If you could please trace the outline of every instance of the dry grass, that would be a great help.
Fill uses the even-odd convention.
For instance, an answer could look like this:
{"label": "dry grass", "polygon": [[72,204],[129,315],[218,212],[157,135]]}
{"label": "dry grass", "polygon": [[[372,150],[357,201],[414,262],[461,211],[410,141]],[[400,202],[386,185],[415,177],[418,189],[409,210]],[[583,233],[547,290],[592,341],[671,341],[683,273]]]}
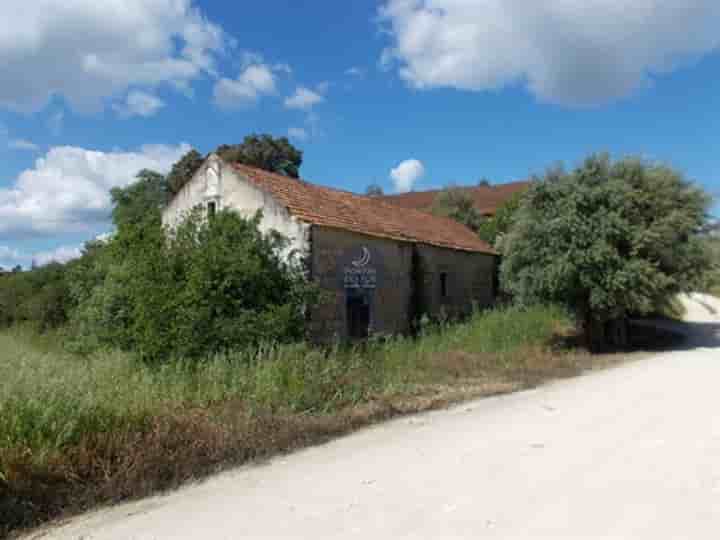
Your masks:
{"label": "dry grass", "polygon": [[176,365],[155,368],[139,365],[126,356],[114,352],[85,361],[53,351],[30,352],[22,336],[0,335],[0,350],[13,355],[0,370],[0,529],[2,535],[100,505],[146,496],[208,475],[225,468],[324,441],[394,416],[440,408],[466,399],[505,393],[534,386],[550,379],[577,375],[594,364],[591,357],[582,351],[559,348],[553,336],[569,334],[570,325],[560,312],[543,308],[533,311],[505,310],[475,317],[466,324],[431,330],[417,340],[399,339],[350,351],[338,349],[324,353],[301,347],[265,350],[255,354],[239,353],[209,360],[201,366]]}

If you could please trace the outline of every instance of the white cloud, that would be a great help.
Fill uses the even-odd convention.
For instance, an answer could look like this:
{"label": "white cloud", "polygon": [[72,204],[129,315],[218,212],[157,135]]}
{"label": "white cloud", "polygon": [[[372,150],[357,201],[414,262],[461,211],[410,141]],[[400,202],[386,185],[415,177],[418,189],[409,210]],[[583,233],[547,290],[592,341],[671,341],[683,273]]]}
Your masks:
{"label": "white cloud", "polygon": [[19,264],[23,264],[27,262],[27,257],[22,256],[17,250],[9,248],[8,246],[0,245],[0,268],[9,269]]}
{"label": "white cloud", "polygon": [[395,168],[391,169],[390,176],[394,184],[395,190],[398,192],[405,192],[410,191],[418,180],[424,176],[425,172],[425,167],[418,159],[410,159],[402,162]]}
{"label": "white cloud", "polygon": [[214,101],[219,107],[228,109],[251,105],[257,102],[262,96],[276,93],[276,78],[271,68],[264,64],[251,64],[244,69],[237,79],[221,78],[214,87]]}
{"label": "white cloud", "polygon": [[305,128],[291,127],[288,130],[288,136],[303,141],[308,139],[309,135]]}
{"label": "white cloud", "polygon": [[134,152],[103,152],[68,146],[56,147],[49,150],[45,156],[37,160],[34,167],[21,173],[10,188],[0,189],[0,238],[21,235],[50,235],[71,232],[88,232],[100,225],[109,224],[110,202],[109,191],[112,187],[125,186],[133,182],[137,173],[144,168],[166,173],[175,161],[190,149],[188,144],[175,146],[157,145],[147,145]]}
{"label": "white cloud", "polygon": [[[293,109],[310,110],[316,105],[323,102],[325,99],[323,95],[308,88],[302,86],[297,88],[295,92],[292,96],[285,99],[285,107]],[[319,90],[322,91],[322,84]]]}
{"label": "white cloud", "polygon": [[128,95],[124,103],[114,104],[113,108],[120,117],[129,118],[135,116],[146,117],[150,117],[156,114],[159,110],[165,106],[164,102],[154,95],[141,91],[131,91]]}
{"label": "white cloud", "polygon": [[3,83],[0,87],[0,106],[15,111],[34,112],[44,108],[53,96],[63,96],[75,110],[90,111],[101,109],[105,98],[121,94],[131,87],[152,87],[166,83],[179,88],[186,87],[192,80],[205,75],[215,76],[215,59],[229,41],[220,27],[208,21],[193,4],[193,0],[76,0],[63,2],[56,0],[4,0],[0,5],[0,63],[3,67]]}
{"label": "white cloud", "polygon": [[33,265],[43,266],[52,262],[65,263],[71,260],[78,258],[82,255],[82,250],[80,246],[63,246],[50,250],[36,252],[32,254],[22,253],[15,249],[0,245],[0,268],[9,269],[19,265],[26,267]]}
{"label": "white cloud", "polygon": [[35,253],[32,257],[32,260],[36,265],[41,266],[48,264],[52,262],[65,263],[71,260],[78,258],[82,255],[82,251],[80,247],[76,246],[61,246],[53,250],[40,252]]}
{"label": "white cloud", "polygon": [[522,83],[541,101],[573,106],[597,105],[624,97],[650,82],[653,75],[669,72],[690,59],[717,49],[720,45],[720,2],[713,0],[555,0],[538,1],[517,0],[387,0],[380,10],[380,16],[394,43],[382,54],[381,65],[394,60],[398,64],[401,77],[416,88],[450,87],[474,91],[494,89]]}
{"label": "white cloud", "polygon": [[28,140],[24,139],[14,139],[8,142],[9,148],[14,150],[33,151],[37,150],[38,146],[34,143]]}

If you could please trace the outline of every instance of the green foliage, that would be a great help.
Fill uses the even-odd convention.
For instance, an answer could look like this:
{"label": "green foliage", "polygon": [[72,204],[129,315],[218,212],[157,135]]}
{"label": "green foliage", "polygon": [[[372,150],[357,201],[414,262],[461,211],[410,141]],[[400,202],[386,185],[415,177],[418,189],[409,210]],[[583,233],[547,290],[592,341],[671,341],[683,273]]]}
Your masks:
{"label": "green foliage", "polygon": [[[511,308],[478,314],[464,324],[429,329],[417,340],[399,338],[354,349],[315,350],[304,344],[276,345],[242,349],[206,357],[204,361],[184,360],[158,365],[137,362],[132,355],[116,351],[99,351],[85,358],[79,358],[60,349],[41,351],[27,344],[27,335],[17,330],[0,333],[0,350],[6,360],[0,366],[0,473],[7,450],[22,449],[40,460],[90,437],[105,433],[120,437],[129,431],[146,429],[150,418],[168,414],[176,414],[225,403],[236,403],[235,414],[240,410],[269,412],[328,413],[400,388],[423,383],[437,384],[439,380],[452,380],[451,366],[437,359],[452,351],[480,354],[498,354],[496,367],[514,369],[523,364],[529,348],[546,345],[558,326],[567,324],[566,315],[556,308],[536,306],[530,309]],[[484,373],[492,365],[478,366]]]}
{"label": "green foliage", "polygon": [[502,252],[502,242],[504,237],[510,230],[514,222],[515,215],[520,206],[523,193],[516,193],[511,198],[498,208],[495,215],[484,219],[477,231],[480,238]]}
{"label": "green foliage", "polygon": [[295,178],[299,178],[299,169],[303,160],[303,153],[291,144],[286,137],[274,138],[270,134],[246,136],[241,145],[220,145],[215,152],[224,160],[233,163],[239,163]]}
{"label": "green foliage", "polygon": [[0,326],[10,326],[16,324],[29,323],[42,332],[59,327],[67,321],[69,298],[64,266],[58,263],[52,263],[27,271],[15,271],[4,275],[0,281]]}
{"label": "green foliage", "polygon": [[203,163],[205,159],[197,150],[193,149],[188,152],[177,162],[173,166],[167,178],[167,184],[169,192],[173,194],[178,193],[183,186],[191,179]]}
{"label": "green foliage", "polygon": [[276,235],[263,235],[258,231],[259,216],[247,221],[229,210],[219,213],[208,222],[196,211],[167,238],[162,228],[152,221],[121,228],[94,263],[89,262],[76,272],[86,272],[88,278],[82,278],[72,292],[78,306],[72,317],[70,346],[72,350],[86,353],[101,347],[129,350],[148,360],[160,361],[175,357],[198,358],[215,352],[251,346],[264,342],[286,342],[303,338],[304,308],[313,301],[314,289],[306,283],[299,264],[285,263],[279,254],[286,242]]}
{"label": "green foliage", "polygon": [[382,187],[379,185],[374,183],[367,186],[365,193],[368,196],[375,197],[384,195],[384,191]]}
{"label": "green foliage", "polygon": [[720,237],[713,235],[708,235],[703,238],[703,245],[711,261],[711,265],[706,274],[702,289],[703,290],[720,297]]}
{"label": "green foliage", "polygon": [[595,155],[570,174],[560,170],[551,171],[527,191],[516,215],[514,227],[504,242],[504,258],[501,269],[502,284],[520,303],[549,302],[564,304],[578,315],[588,329],[611,320],[623,318],[631,313],[646,314],[678,292],[695,288],[710,264],[697,232],[704,225],[709,199],[703,191],[684,179],[681,174],[667,167],[629,158],[613,163],[607,155]]}
{"label": "green foliage", "polygon": [[476,232],[481,228],[484,218],[476,208],[472,196],[468,190],[460,187],[449,187],[438,194],[433,203],[431,212],[435,215],[452,219],[461,223]]}
{"label": "green foliage", "polygon": [[144,169],[138,173],[136,181],[125,188],[114,188],[110,190],[113,205],[112,218],[116,228],[132,225],[137,225],[148,219],[160,220],[160,213],[167,203],[168,195],[168,183],[163,175],[149,170]]}
{"label": "green foliage", "polygon": [[[275,138],[267,134],[246,136],[241,144],[230,145],[224,144],[219,146],[215,151],[222,159],[230,163],[239,163],[295,178],[299,178],[299,170],[303,160],[303,153],[290,143],[286,137]],[[201,166],[206,158],[194,149],[184,155],[178,162],[174,164],[167,178],[168,191],[172,194],[178,193],[182,188],[193,176]]]}

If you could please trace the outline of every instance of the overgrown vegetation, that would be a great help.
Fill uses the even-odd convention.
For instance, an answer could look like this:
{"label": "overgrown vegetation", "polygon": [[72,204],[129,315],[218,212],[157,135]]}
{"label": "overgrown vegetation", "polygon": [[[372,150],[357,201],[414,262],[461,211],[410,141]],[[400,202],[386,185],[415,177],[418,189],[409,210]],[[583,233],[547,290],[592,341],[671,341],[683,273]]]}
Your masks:
{"label": "overgrown vegetation", "polygon": [[210,472],[217,467],[297,447],[401,412],[430,408],[463,398],[511,390],[535,384],[547,378],[577,373],[585,361],[580,355],[550,351],[552,336],[571,327],[570,321],[557,309],[538,307],[525,310],[510,308],[477,315],[460,325],[426,328],[418,340],[398,338],[387,342],[372,342],[360,348],[324,351],[301,344],[246,348],[210,357],[201,362],[182,359],[158,365],[140,362],[130,354],[104,350],[85,357],[28,344],[29,334],[17,328],[0,334],[0,349],[4,358],[0,370],[0,533],[99,503],[140,496]]}
{"label": "overgrown vegetation", "polygon": [[[466,226],[478,234],[480,238],[501,252],[503,247],[503,239],[513,226],[515,214],[519,208],[523,193],[517,193],[504,203],[498,207],[495,214],[491,216],[483,216],[477,208],[475,200],[470,189],[456,186],[451,186],[440,192],[436,197],[430,210],[435,215],[451,218]],[[487,180],[480,180],[479,186],[491,186]]]}
{"label": "overgrown vegetation", "polygon": [[515,194],[508,200],[497,208],[495,215],[486,217],[480,225],[477,232],[481,239],[493,246],[501,253],[503,252],[503,244],[505,236],[509,233],[513,226],[515,221],[515,217],[519,208],[524,192],[520,192]]}
{"label": "overgrown vegetation", "polygon": [[452,186],[442,191],[436,196],[430,211],[435,215],[452,219],[464,225],[477,233],[483,224],[484,218],[475,206],[475,202],[469,190],[465,188]]}
{"label": "overgrown vegetation", "polygon": [[[502,207],[493,219],[482,218],[466,190],[452,189],[440,195],[432,211],[464,222],[505,254],[501,277],[515,304],[451,325],[425,326],[417,337],[372,341],[356,348],[315,349],[304,341],[305,316],[319,296],[280,236],[259,234],[259,215],[250,220],[225,210],[210,216],[194,212],[170,235],[161,228],[161,209],[203,161],[197,152],[184,156],[168,176],[141,170],[135,184],[112,191],[114,232],[109,238],[87,243],[81,259],[0,275],[0,533],[101,503],[145,495],[226,466],[301,446],[403,412],[423,410],[464,398],[528,387],[552,377],[578,373],[589,361],[584,354],[557,348],[557,335],[570,333],[578,319],[589,336],[596,337],[596,327],[665,305],[680,290],[720,287],[720,249],[715,239],[697,235],[706,225],[707,196],[673,170],[633,160],[612,161],[596,155],[572,173],[553,171]],[[284,140],[252,136],[241,145],[219,147],[221,156],[296,177],[303,156]]]}
{"label": "overgrown vegetation", "polygon": [[301,261],[288,254],[286,241],[278,235],[262,235],[258,228],[260,214],[249,220],[229,211],[218,212],[211,220],[195,211],[169,237],[161,225],[161,209],[166,199],[169,184],[165,177],[151,171],[141,171],[136,182],[127,187],[112,189],[114,234],[107,240],[88,243],[81,258],[64,265],[54,264],[24,272],[11,273],[0,278],[0,324],[7,327],[22,323],[30,324],[40,332],[60,328],[63,343],[72,352],[87,354],[103,348],[130,351],[147,361],[166,361],[173,357],[198,358],[226,350],[256,346],[260,343],[286,343],[304,338],[305,314],[315,301],[318,292],[305,279]]}
{"label": "overgrown vegetation", "polygon": [[630,314],[649,314],[680,291],[690,291],[700,286],[710,267],[710,259],[698,233],[706,223],[709,198],[701,189],[689,182],[679,173],[665,166],[646,163],[637,159],[624,159],[613,163],[607,155],[591,156],[571,174],[557,169],[535,182],[523,199],[512,230],[505,240],[501,275],[504,288],[513,294],[517,302],[528,305],[537,302],[561,303],[574,312],[583,324],[591,346],[609,340],[621,346],[627,339],[626,322]]}

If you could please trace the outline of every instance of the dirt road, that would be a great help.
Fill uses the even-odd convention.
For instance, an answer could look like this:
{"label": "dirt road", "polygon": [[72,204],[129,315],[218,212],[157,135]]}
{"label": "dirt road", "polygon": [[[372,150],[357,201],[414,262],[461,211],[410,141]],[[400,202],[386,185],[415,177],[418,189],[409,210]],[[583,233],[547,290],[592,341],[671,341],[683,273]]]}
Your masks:
{"label": "dirt road", "polygon": [[268,465],[243,468],[166,496],[107,510],[77,519],[43,537],[66,539],[344,538],[641,539],[719,539],[720,533],[720,300],[697,295],[684,298],[692,324],[684,325],[691,336],[686,349],[525,392],[468,403],[454,409],[394,421],[327,444],[272,461]]}

